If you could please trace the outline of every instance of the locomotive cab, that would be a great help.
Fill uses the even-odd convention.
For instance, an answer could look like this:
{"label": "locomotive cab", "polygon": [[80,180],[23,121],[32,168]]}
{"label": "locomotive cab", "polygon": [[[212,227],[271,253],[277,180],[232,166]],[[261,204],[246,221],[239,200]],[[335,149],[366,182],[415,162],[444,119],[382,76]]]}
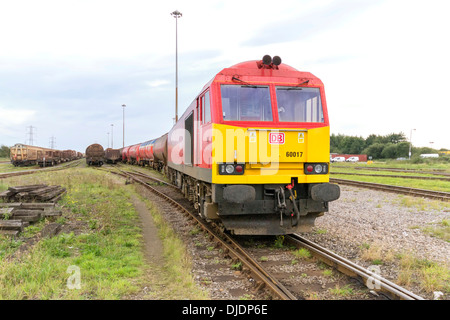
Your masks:
{"label": "locomotive cab", "polygon": [[329,122],[323,82],[309,72],[301,72],[282,63],[280,58],[266,58],[262,60],[245,62],[222,70],[208,83],[169,133],[168,142],[168,173],[170,178],[198,208],[200,215],[208,219],[219,219],[227,229],[237,234],[278,235],[310,230],[316,218],[328,210],[328,203],[339,198],[340,194],[339,186],[329,183]]}

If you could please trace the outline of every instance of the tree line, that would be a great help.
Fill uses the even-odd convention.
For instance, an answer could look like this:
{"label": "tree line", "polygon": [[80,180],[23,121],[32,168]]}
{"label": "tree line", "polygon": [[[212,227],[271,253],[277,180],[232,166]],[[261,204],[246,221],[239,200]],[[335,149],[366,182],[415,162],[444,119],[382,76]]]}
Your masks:
{"label": "tree line", "polygon": [[[408,158],[410,145],[404,133],[400,132],[401,133],[392,133],[384,136],[372,134],[365,138],[354,136],[349,136],[341,134],[332,134],[330,137],[330,153],[351,154],[365,154],[373,159],[385,159]],[[422,154],[433,153],[437,153],[437,150],[427,147],[417,147],[412,146],[412,157]],[[0,157],[6,158],[10,158],[10,148],[4,145],[1,145],[0,150]]]}
{"label": "tree line", "polygon": [[[330,153],[353,154],[365,154],[373,159],[386,159],[409,158],[409,152],[410,144],[404,133],[400,132],[401,133],[393,133],[386,135],[380,135],[372,134],[365,138],[354,136],[349,136],[341,134],[332,134],[330,137]],[[437,150],[427,147],[417,147],[412,146],[412,157],[428,153],[437,153]]]}
{"label": "tree line", "polygon": [[10,156],[10,148],[4,145],[1,145],[0,150],[0,158],[9,158]]}

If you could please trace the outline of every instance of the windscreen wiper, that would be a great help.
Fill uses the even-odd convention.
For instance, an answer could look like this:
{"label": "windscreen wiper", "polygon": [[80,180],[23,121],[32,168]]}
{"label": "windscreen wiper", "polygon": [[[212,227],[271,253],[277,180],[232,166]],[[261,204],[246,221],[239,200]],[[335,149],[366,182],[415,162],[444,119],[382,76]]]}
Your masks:
{"label": "windscreen wiper", "polygon": [[297,85],[297,87],[303,85],[308,84],[310,80],[307,80]]}
{"label": "windscreen wiper", "polygon": [[310,80],[307,80],[293,87],[290,87],[283,90],[302,90],[302,88],[300,86],[304,85],[309,83]]}
{"label": "windscreen wiper", "polygon": [[237,81],[245,84],[252,87],[257,87],[253,85],[238,78],[234,76],[232,78],[233,81]]}

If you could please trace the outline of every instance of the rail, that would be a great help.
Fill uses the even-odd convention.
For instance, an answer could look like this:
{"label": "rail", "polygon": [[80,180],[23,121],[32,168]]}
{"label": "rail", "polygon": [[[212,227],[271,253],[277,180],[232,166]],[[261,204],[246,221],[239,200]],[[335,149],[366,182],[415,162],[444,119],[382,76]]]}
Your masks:
{"label": "rail", "polygon": [[38,173],[41,172],[54,171],[66,169],[71,168],[77,166],[81,163],[81,159],[77,159],[70,162],[51,167],[49,167],[38,169],[33,169],[21,171],[10,172],[4,173],[0,173],[0,179],[9,178],[9,177],[25,175]]}
{"label": "rail", "polygon": [[142,180],[141,178],[149,179],[169,185],[171,185],[159,179],[140,173],[124,171],[116,168],[118,172],[108,170],[109,172],[130,178],[142,185],[168,202],[181,211],[195,220],[201,228],[205,231],[228,252],[228,254],[239,260],[251,273],[255,278],[261,282],[274,293],[275,296],[282,300],[298,300],[289,290],[270,274],[254,259],[230,236],[222,232],[219,234],[205,221],[198,216],[187,209],[167,195],[161,192],[157,188]]}
{"label": "rail", "polygon": [[429,198],[444,201],[450,201],[450,193],[448,192],[420,189],[382,184],[365,182],[343,179],[330,178],[330,182],[339,184],[348,185],[367,188],[377,190],[388,192],[408,195],[412,196]]}
{"label": "rail", "polygon": [[[261,282],[274,293],[274,295],[283,300],[297,300],[297,298],[281,283],[261,266],[239,243],[226,233],[215,231],[213,227],[194,213],[187,209],[167,195],[158,190],[148,182],[143,181],[142,179],[147,179],[173,187],[173,185],[162,180],[136,171],[131,172],[122,170],[116,168],[119,172],[109,171],[134,180],[172,204],[185,214],[195,219],[199,226],[209,234],[232,256],[240,261],[252,273],[255,278]],[[377,292],[379,292],[391,299],[414,300],[424,300],[423,298],[383,278],[376,273],[366,269],[328,250],[297,234],[293,234],[285,237],[287,241],[297,246],[301,246],[307,248],[310,252],[329,265],[334,267],[339,271],[349,276],[359,279],[367,286]]]}
{"label": "rail", "polygon": [[328,250],[297,234],[293,234],[284,238],[289,242],[306,248],[313,254],[326,263],[334,267],[341,272],[355,278],[363,281],[366,286],[375,291],[383,293],[392,299],[411,300],[424,300],[423,298],[397,285],[382,277],[378,274],[362,267]]}

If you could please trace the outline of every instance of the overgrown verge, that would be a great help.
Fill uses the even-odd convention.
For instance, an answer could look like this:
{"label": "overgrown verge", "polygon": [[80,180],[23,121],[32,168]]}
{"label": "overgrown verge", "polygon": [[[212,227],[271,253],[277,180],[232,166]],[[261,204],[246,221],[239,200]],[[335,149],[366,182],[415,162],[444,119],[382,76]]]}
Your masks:
{"label": "overgrown verge", "polygon": [[156,205],[147,199],[142,199],[151,213],[154,223],[158,230],[158,237],[162,240],[165,262],[164,264],[158,265],[150,263],[150,267],[152,271],[150,276],[152,284],[152,290],[143,298],[152,299],[192,299],[196,300],[205,299],[209,299],[208,293],[204,290],[198,287],[191,272],[192,268],[192,261],[183,242],[165,219]]}
{"label": "overgrown verge", "polygon": [[88,169],[71,169],[70,171],[58,172],[9,179],[6,183],[13,185],[41,182],[60,184],[67,188],[68,193],[60,202],[64,208],[64,216],[55,222],[62,224],[62,231],[54,238],[43,238],[22,252],[16,250],[27,245],[27,238],[38,237],[41,230],[48,222],[42,221],[35,225],[28,227],[22,239],[12,240],[5,238],[0,238],[0,299],[119,299],[140,289],[137,284],[144,274],[146,267],[141,247],[141,233],[138,224],[138,217],[130,198],[132,189],[124,185],[115,183],[112,178],[104,173]]}
{"label": "overgrown verge", "polygon": [[[33,299],[208,299],[207,294],[196,286],[191,273],[191,262],[184,245],[161,215],[157,207],[142,197],[154,220],[164,245],[164,262],[159,265],[146,261],[142,250],[143,238],[138,215],[134,207],[132,198],[141,192],[130,185],[126,185],[114,175],[88,168],[74,168],[69,170],[25,176],[14,177],[0,181],[0,189],[6,190],[8,186],[44,183],[61,185],[67,189],[67,193],[59,203],[63,208],[63,216],[55,221],[42,220],[26,228],[18,239],[0,238],[0,300]],[[41,231],[51,223],[60,225],[60,231],[54,238],[41,237]]]}

